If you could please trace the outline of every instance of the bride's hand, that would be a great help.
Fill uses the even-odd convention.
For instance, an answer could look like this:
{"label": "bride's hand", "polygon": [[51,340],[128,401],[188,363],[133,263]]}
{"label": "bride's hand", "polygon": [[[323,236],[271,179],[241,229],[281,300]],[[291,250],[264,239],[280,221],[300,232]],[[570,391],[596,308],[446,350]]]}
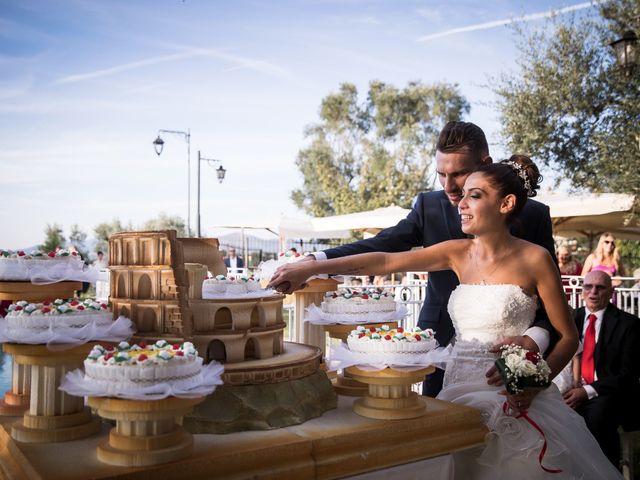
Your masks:
{"label": "bride's hand", "polygon": [[299,262],[283,265],[279,267],[271,278],[266,288],[273,288],[281,293],[289,294],[306,286],[306,282],[310,276],[307,272],[308,269],[303,260]]}
{"label": "bride's hand", "polygon": [[511,410],[517,413],[521,413],[527,411],[530,407],[532,402],[535,397],[540,391],[540,389],[527,389],[517,394],[511,394],[504,390],[498,393],[507,397],[507,403]]}

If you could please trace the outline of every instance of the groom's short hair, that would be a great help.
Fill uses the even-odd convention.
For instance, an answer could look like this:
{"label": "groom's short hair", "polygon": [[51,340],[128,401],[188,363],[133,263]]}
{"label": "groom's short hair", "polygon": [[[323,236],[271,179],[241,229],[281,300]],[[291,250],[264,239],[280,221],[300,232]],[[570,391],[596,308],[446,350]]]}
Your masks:
{"label": "groom's short hair", "polygon": [[437,144],[437,150],[443,153],[455,153],[463,151],[468,151],[478,156],[478,161],[489,155],[488,143],[485,135],[482,129],[476,125],[470,122],[450,121],[444,127],[440,133]]}

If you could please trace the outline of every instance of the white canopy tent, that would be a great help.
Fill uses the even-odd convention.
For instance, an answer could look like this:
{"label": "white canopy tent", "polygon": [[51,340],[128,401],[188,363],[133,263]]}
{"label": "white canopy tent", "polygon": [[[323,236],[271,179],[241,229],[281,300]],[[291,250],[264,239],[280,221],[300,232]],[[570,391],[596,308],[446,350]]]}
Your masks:
{"label": "white canopy tent", "polygon": [[385,228],[396,225],[399,221],[406,217],[410,210],[393,205],[368,211],[336,216],[301,219],[283,217],[278,227],[281,238],[350,238],[352,230],[376,233]]}
{"label": "white canopy tent", "polygon": [[[603,194],[556,193],[549,192],[540,194],[536,199],[549,206],[555,234],[567,237],[584,236],[592,238],[607,230],[620,238],[640,239],[640,218],[628,219],[633,209],[635,199],[633,195],[607,193]],[[394,225],[407,216],[410,211],[393,205],[369,211],[337,216],[300,219],[283,217],[278,227],[281,238],[350,238],[352,229],[374,234],[383,229]]]}
{"label": "white canopy tent", "polygon": [[598,194],[590,194],[552,193],[541,193],[536,199],[549,206],[555,235],[566,237],[586,236],[592,239],[604,232],[610,232],[619,238],[640,240],[640,218],[631,216],[634,206],[635,199],[634,195],[608,193]]}

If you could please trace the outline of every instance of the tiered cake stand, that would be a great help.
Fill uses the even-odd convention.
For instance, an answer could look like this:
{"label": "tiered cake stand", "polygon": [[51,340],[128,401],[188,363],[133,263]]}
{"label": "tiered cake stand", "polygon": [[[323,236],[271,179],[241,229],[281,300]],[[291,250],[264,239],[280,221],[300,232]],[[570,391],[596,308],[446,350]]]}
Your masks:
{"label": "tiered cake stand", "polygon": [[433,366],[424,367],[416,370],[398,370],[388,367],[382,370],[374,371],[363,370],[355,366],[344,369],[352,378],[369,386],[367,395],[356,400],[353,407],[354,412],[359,415],[370,418],[388,420],[406,419],[419,417],[425,414],[427,408],[425,399],[411,390],[412,384],[424,381],[424,376],[435,371]]}
{"label": "tiered cake stand", "polygon": [[101,417],[116,420],[116,426],[110,431],[109,438],[97,447],[97,456],[100,461],[117,466],[150,466],[175,461],[188,457],[193,451],[193,437],[181,427],[183,416],[189,413],[194,406],[203,401],[206,397],[190,398],[169,397],[159,400],[133,400],[104,397],[88,397],[88,403]]}
{"label": "tiered cake stand", "polygon": [[96,342],[85,344],[62,351],[50,351],[46,345],[4,344],[5,350],[14,356],[14,362],[30,368],[31,397],[29,410],[24,413],[23,419],[14,425],[11,430],[11,436],[18,441],[28,443],[61,442],[83,438],[97,432],[100,427],[99,419],[91,415],[90,409],[84,407],[84,398],[70,395],[58,389],[62,379],[69,371],[82,367],[83,361]]}
{"label": "tiered cake stand", "polygon": [[[3,281],[0,285],[0,300],[17,301],[21,300],[32,301],[41,301],[46,299],[69,298],[75,296],[75,291],[82,288],[82,282],[61,282],[43,285],[36,285],[29,282]],[[12,389],[6,392],[4,398],[0,400],[0,415],[15,416],[21,416],[29,407],[30,383],[30,365],[20,365],[14,358],[12,370]]]}
{"label": "tiered cake stand", "polygon": [[[369,390],[368,385],[357,380],[345,369],[334,378],[332,380],[335,392],[341,395],[354,396],[365,396]],[[324,330],[328,333],[330,338],[345,342],[348,336],[353,329],[360,325],[369,328],[371,327],[380,328],[384,323],[367,323],[365,324],[352,324],[346,325],[342,324],[330,325],[325,325]],[[389,325],[390,328],[397,328],[398,324],[396,320],[389,322],[385,322],[384,325]]]}

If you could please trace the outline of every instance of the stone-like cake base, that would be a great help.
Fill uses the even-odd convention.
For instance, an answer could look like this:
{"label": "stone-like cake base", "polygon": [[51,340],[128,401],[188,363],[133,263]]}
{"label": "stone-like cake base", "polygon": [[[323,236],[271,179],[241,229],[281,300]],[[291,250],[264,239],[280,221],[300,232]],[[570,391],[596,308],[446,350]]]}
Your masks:
{"label": "stone-like cake base", "polygon": [[224,384],[194,409],[193,413],[184,419],[185,428],[192,433],[226,433],[249,430],[267,430],[299,424],[321,415],[325,412],[336,407],[337,398],[330,380],[320,368],[321,354],[319,348],[306,345],[286,342],[284,353],[272,358],[225,365]]}

